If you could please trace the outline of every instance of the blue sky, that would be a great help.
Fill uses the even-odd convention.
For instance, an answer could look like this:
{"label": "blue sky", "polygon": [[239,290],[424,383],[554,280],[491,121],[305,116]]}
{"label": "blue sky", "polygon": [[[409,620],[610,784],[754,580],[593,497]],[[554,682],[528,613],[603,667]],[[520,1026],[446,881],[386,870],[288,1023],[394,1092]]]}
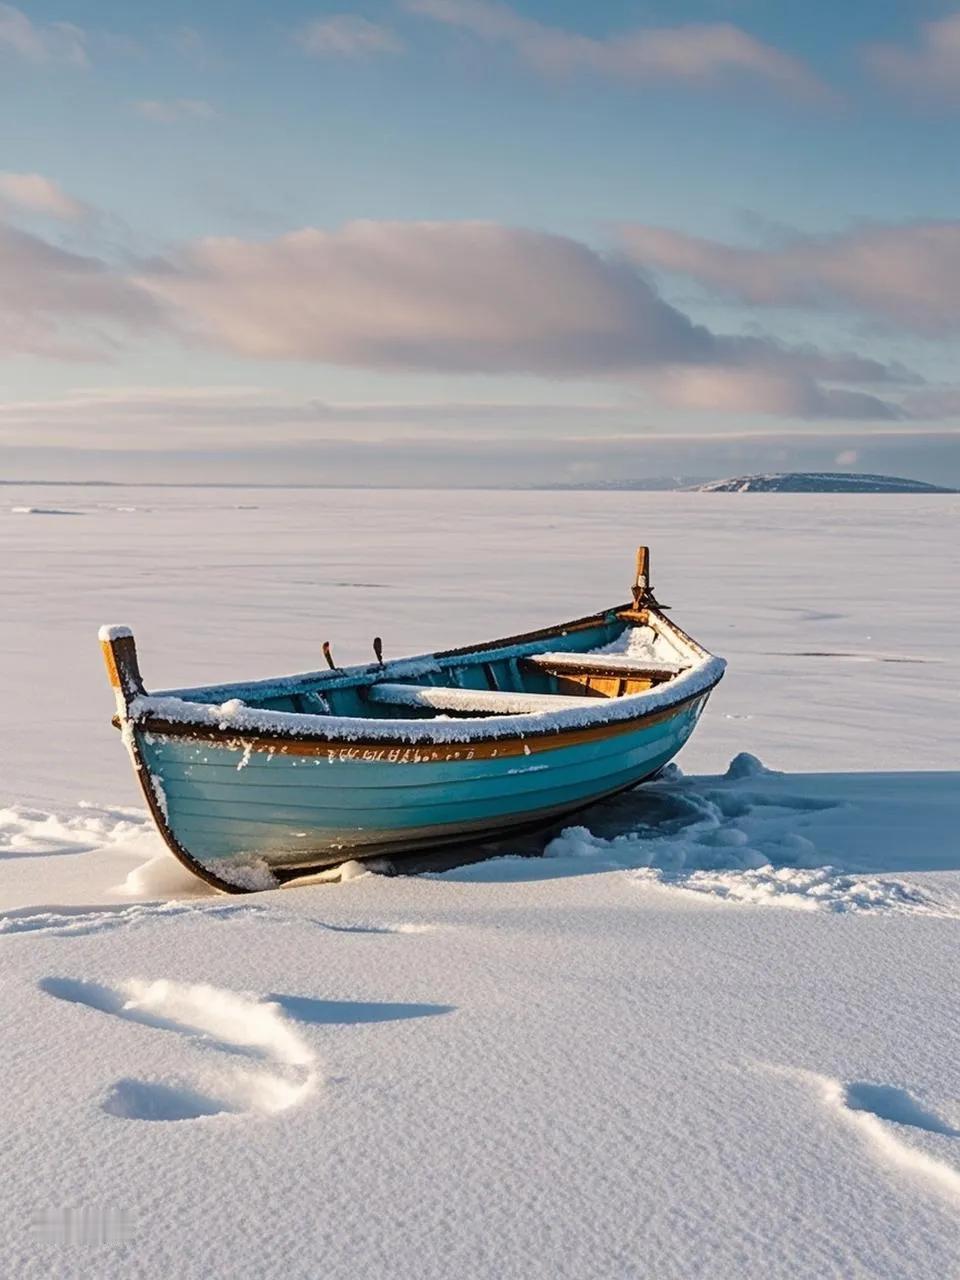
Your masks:
{"label": "blue sky", "polygon": [[146,454],[167,480],[182,469],[343,479],[359,471],[405,479],[455,480],[480,457],[490,480],[662,473],[712,474],[726,463],[856,467],[881,454],[906,474],[960,481],[960,381],[954,369],[960,314],[960,180],[955,159],[960,110],[960,6],[926,0],[846,0],[842,6],[733,0],[693,3],[490,3],[486,0],[417,0],[364,4],[167,3],[160,11],[122,3],[44,3],[0,4],[0,433],[10,474],[121,474]]}

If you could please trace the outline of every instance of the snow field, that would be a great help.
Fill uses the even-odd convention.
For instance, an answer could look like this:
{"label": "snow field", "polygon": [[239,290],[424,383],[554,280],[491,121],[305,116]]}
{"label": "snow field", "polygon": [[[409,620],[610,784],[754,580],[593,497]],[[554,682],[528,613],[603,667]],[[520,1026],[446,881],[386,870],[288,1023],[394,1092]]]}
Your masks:
{"label": "snow field", "polygon": [[[659,1280],[729,1277],[946,1277],[960,1274],[960,862],[956,719],[955,499],[768,495],[237,493],[221,491],[34,492],[15,495],[26,506],[82,510],[84,520],[0,518],[5,601],[0,699],[15,730],[0,740],[0,1076],[4,1081],[0,1274],[21,1277],[377,1277]],[[635,543],[653,544],[653,582],[681,625],[731,663],[676,771],[539,839],[499,843],[491,859],[430,876],[389,878],[356,868],[343,883],[296,886],[241,899],[213,894],[170,859],[145,817],[117,734],[94,633],[106,617],[135,626],[149,688],[315,667],[325,637],[343,663],[366,658],[366,636],[384,634],[389,655],[509,633],[625,596]]]}

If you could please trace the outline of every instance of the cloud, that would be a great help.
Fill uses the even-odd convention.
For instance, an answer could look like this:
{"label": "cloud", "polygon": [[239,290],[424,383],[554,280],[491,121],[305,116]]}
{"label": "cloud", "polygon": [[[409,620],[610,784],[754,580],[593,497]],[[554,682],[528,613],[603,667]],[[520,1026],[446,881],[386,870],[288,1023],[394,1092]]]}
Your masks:
{"label": "cloud", "polygon": [[297,40],[306,53],[315,56],[330,56],[360,59],[383,54],[397,54],[403,52],[404,45],[397,35],[387,28],[354,14],[337,14],[328,18],[311,21],[298,33]]}
{"label": "cloud", "polygon": [[542,74],[561,75],[583,72],[635,83],[670,79],[695,85],[749,77],[770,83],[800,97],[825,100],[833,95],[800,61],[760,41],[730,23],[692,23],[670,28],[643,28],[601,38],[588,36],[528,19],[507,6],[487,0],[401,0],[406,11],[464,30],[486,41],[510,46],[526,63]]}
{"label": "cloud", "polygon": [[142,285],[219,344],[254,358],[305,360],[366,367],[459,372],[526,372],[558,376],[624,370],[671,360],[710,360],[716,344],[713,335],[661,300],[649,283],[626,263],[609,260],[579,242],[556,235],[479,222],[360,222],[332,231],[307,228],[266,241],[220,238],[195,241],[139,278]]}
{"label": "cloud", "polygon": [[41,238],[0,222],[0,333],[0,356],[31,354],[57,358],[87,360],[100,358],[124,336],[158,320],[157,305],[104,261],[57,247]]}
{"label": "cloud", "polygon": [[[0,351],[76,359],[101,357],[151,327],[192,347],[203,343],[244,359],[446,374],[527,374],[554,380],[587,377],[682,408],[803,418],[894,419],[903,415],[899,403],[863,389],[911,382],[909,371],[858,355],[779,343],[772,338],[714,333],[663,300],[645,277],[624,257],[606,255],[567,237],[479,222],[447,223],[356,222],[334,231],[309,228],[264,241],[224,238],[188,242],[168,256],[126,268],[63,248],[0,222]],[[317,422],[322,406],[312,403],[303,421]]]}
{"label": "cloud", "polygon": [[891,84],[922,97],[937,97],[960,102],[960,11],[938,20],[927,22],[921,25],[916,47],[908,48],[893,44],[873,44],[863,52],[867,63],[874,72]]}
{"label": "cloud", "polygon": [[[80,440],[90,447],[120,446],[131,449],[182,448],[198,451],[265,446],[403,446],[404,442],[438,449],[457,442],[510,448],[512,441],[542,451],[588,444],[649,440],[662,434],[652,423],[663,418],[650,398],[627,395],[596,400],[562,399],[539,401],[429,401],[336,402],[257,386],[86,387],[58,397],[0,402],[0,444],[9,445],[29,439],[34,445],[67,446]],[[743,434],[743,415],[756,412],[757,398],[735,393],[731,380],[725,387],[715,371],[706,371],[700,397],[693,393],[692,373],[686,388],[661,386],[659,403],[678,409],[708,409],[703,440]],[[854,414],[855,434],[845,436],[844,449],[868,430]],[[785,407],[782,400],[768,399],[769,417]],[[662,431],[665,440],[677,436],[676,428]],[[812,435],[825,429],[817,426],[808,428]],[[803,417],[786,404],[791,416]]]}
{"label": "cloud", "polygon": [[797,236],[774,248],[744,249],[656,227],[632,226],[623,229],[623,243],[636,261],[646,266],[685,275],[717,293],[759,305],[851,310],[936,337],[960,328],[960,222],[918,222],[896,225],[872,224],[824,237]]}
{"label": "cloud", "polygon": [[85,388],[57,398],[0,402],[0,440],[13,443],[28,436],[34,443],[65,444],[81,436],[89,445],[121,441],[135,448],[154,447],[160,434],[164,444],[209,448],[270,438],[287,442],[328,440],[381,441],[417,438],[441,441],[456,433],[487,438],[526,432],[554,441],[566,435],[594,431],[607,435],[636,429],[643,416],[636,399],[525,401],[379,401],[338,403],[258,386],[127,387]]}
{"label": "cloud", "polygon": [[77,221],[89,215],[91,208],[67,194],[55,181],[35,173],[0,172],[0,210],[4,207],[23,210],[67,221]]}
{"label": "cloud", "polygon": [[34,64],[62,64],[84,67],[88,65],[86,48],[87,34],[80,28],[66,22],[36,23],[20,9],[0,2],[0,52],[6,51]]}
{"label": "cloud", "polygon": [[585,376],[648,384],[670,403],[710,408],[707,387],[717,394],[717,407],[806,417],[895,418],[898,407],[860,391],[827,390],[821,383],[887,383],[910,379],[907,371],[850,353],[824,353],[812,347],[788,347],[768,338],[715,334],[663,300],[649,281],[623,257],[607,256],[564,236],[480,222],[410,223],[364,221],[333,231],[308,228],[265,241],[224,238],[198,240],[138,273],[137,284],[176,314],[183,330],[249,359],[304,361],[378,369],[455,373],[530,374],[553,378]]}
{"label": "cloud", "polygon": [[204,99],[170,99],[140,100],[133,104],[136,111],[146,118],[156,123],[174,123],[186,120],[207,120],[215,118],[217,113],[212,105]]}
{"label": "cloud", "polygon": [[[356,486],[358,475],[369,485],[424,487],[524,486],[586,480],[615,481],[671,476],[705,479],[756,472],[837,470],[839,454],[855,448],[859,471],[911,477],[960,486],[960,432],[918,431],[897,426],[874,429],[865,426],[744,431],[737,423],[732,431],[693,432],[685,429],[657,432],[610,433],[586,417],[581,434],[549,439],[517,429],[506,416],[498,429],[422,434],[404,431],[359,437],[351,430],[291,440],[280,417],[257,432],[212,440],[207,429],[190,430],[190,414],[171,410],[158,419],[128,422],[118,411],[109,437],[94,405],[75,417],[44,404],[22,405],[0,404],[0,435],[13,441],[4,445],[5,476],[10,479],[46,478],[71,482],[100,479],[182,483],[184,477],[213,484],[300,484]],[[222,494],[214,503],[250,502]],[[101,432],[95,438],[87,433],[88,422]],[[264,495],[266,505],[286,501]]]}

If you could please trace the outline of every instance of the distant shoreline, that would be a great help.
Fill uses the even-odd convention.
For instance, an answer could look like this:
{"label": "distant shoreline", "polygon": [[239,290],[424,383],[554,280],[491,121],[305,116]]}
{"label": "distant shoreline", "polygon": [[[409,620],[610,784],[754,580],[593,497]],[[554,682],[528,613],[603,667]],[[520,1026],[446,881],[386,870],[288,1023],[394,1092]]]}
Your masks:
{"label": "distant shoreline", "polygon": [[853,496],[887,494],[891,496],[956,496],[960,490],[935,486],[912,489],[873,489],[852,487],[841,489],[775,491],[710,489],[704,485],[686,483],[675,486],[637,483],[519,484],[510,485],[458,484],[369,484],[281,482],[195,482],[127,480],[88,480],[80,481],[31,478],[29,479],[0,479],[0,486],[10,489],[23,488],[209,490],[318,491],[503,492],[621,493],[628,492],[685,494],[746,492],[755,495],[759,492],[777,492],[779,496],[808,496],[818,493],[833,496],[848,494]]}

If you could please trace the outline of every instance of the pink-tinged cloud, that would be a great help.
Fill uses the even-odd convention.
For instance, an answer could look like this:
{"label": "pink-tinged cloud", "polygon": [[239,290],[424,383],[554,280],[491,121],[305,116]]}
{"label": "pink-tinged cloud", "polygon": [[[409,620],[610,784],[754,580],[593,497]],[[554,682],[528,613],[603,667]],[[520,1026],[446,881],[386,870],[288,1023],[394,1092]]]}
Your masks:
{"label": "pink-tinged cloud", "polygon": [[556,235],[479,222],[409,223],[362,221],[331,231],[309,228],[261,242],[232,238],[204,239],[186,246],[162,267],[141,276],[143,286],[220,344],[250,357],[307,360],[367,367],[469,372],[527,372],[557,375],[629,369],[673,359],[710,360],[715,354],[716,338],[665,302],[630,264],[609,260],[577,241]]}
{"label": "pink-tinged cloud", "polygon": [[922,24],[915,47],[907,48],[893,44],[877,44],[866,47],[865,57],[869,66],[886,81],[919,97],[939,97],[960,103],[960,11],[941,19]]}
{"label": "pink-tinged cloud", "polygon": [[397,54],[403,52],[404,45],[397,35],[386,27],[355,14],[343,13],[309,22],[297,35],[297,41],[307,54],[320,57],[338,57],[360,59],[385,54]]}
{"label": "pink-tinged cloud", "polygon": [[748,77],[767,82],[803,98],[827,100],[833,94],[803,63],[728,23],[693,23],[667,28],[643,28],[600,38],[580,34],[523,17],[508,6],[486,0],[402,0],[406,11],[467,31],[484,40],[510,46],[527,64],[544,74],[564,75],[584,72],[635,83],[662,80],[680,81],[695,85]]}
{"label": "pink-tinged cloud", "polygon": [[[715,334],[663,300],[645,277],[621,257],[608,257],[571,238],[479,222],[449,223],[356,222],[333,232],[308,228],[264,242],[227,238],[196,241],[140,273],[137,283],[173,313],[182,329],[242,356],[382,369],[460,373],[531,374],[554,378],[587,376],[643,383],[694,404],[697,380],[713,376],[720,401],[735,387],[737,409],[819,416],[894,418],[900,415],[895,405],[857,391],[824,391],[820,382],[853,384],[895,382],[906,373],[860,356],[786,347],[770,339]],[[676,382],[675,371],[691,370],[687,382]],[[701,407],[719,407],[704,394]],[[723,382],[723,373],[736,373],[740,379]]]}
{"label": "pink-tinged cloud", "polygon": [[208,239],[188,243],[165,259],[142,263],[136,271],[69,251],[0,222],[0,354],[32,353],[58,358],[96,358],[142,335],[148,327],[163,335],[228,351],[239,359],[280,360],[412,372],[526,374],[557,380],[585,376],[656,394],[667,403],[710,410],[802,417],[897,418],[899,404],[864,392],[863,386],[894,385],[909,378],[906,371],[853,354],[785,346],[770,338],[715,334],[663,300],[644,276],[621,255],[609,257],[566,237],[486,223],[357,223],[332,232],[309,228],[270,240]]}
{"label": "pink-tinged cloud", "polygon": [[773,248],[745,249],[652,226],[630,226],[623,230],[623,241],[632,258],[644,266],[687,276],[716,293],[758,305],[851,310],[933,336],[960,328],[960,222],[931,222],[896,225],[869,225],[826,237],[797,237]]}
{"label": "pink-tinged cloud", "polygon": [[66,193],[58,183],[39,174],[26,173],[0,172],[0,208],[21,210],[67,221],[77,221],[89,215],[91,208]]}
{"label": "pink-tinged cloud", "polygon": [[25,61],[37,64],[64,64],[82,67],[88,66],[86,33],[80,28],[67,22],[35,22],[19,8],[6,4],[0,4],[0,52],[14,55]]}
{"label": "pink-tinged cloud", "polygon": [[29,354],[64,359],[100,359],[127,335],[157,321],[157,308],[153,300],[100,259],[67,251],[33,235],[0,222],[0,349],[0,356]]}

